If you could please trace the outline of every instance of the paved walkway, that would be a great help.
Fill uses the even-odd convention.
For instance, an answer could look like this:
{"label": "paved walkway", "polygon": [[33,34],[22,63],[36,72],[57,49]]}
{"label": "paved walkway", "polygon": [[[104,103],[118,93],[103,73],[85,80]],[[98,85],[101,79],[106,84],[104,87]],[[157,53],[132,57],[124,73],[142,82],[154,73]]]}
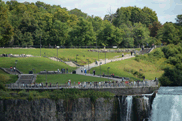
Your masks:
{"label": "paved walkway", "polygon": [[104,60],[106,59],[101,59],[98,61],[96,62],[99,64],[95,64],[95,62],[92,63],[88,65],[89,64],[85,65],[83,66],[85,67],[81,67],[76,70],[76,74],[82,74],[81,71],[81,70],[85,68],[86,70],[91,69],[91,68],[100,66],[100,63],[103,63],[101,65],[116,61],[119,61],[131,58],[135,57],[136,56],[131,56],[127,55],[126,57],[112,59],[108,59]]}

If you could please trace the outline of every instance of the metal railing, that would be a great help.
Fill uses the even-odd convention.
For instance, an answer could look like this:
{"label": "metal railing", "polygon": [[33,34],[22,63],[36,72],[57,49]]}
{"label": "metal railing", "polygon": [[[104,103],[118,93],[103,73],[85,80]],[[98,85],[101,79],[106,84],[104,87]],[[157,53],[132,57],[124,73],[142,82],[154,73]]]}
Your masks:
{"label": "metal railing", "polygon": [[10,84],[6,84],[5,87],[9,89],[57,89],[68,88],[72,89],[70,88],[84,89],[88,89],[105,88],[133,88],[150,87],[158,87],[158,83],[156,82],[152,82],[152,85],[150,82],[150,84],[146,81],[147,82],[130,83],[126,84],[125,82],[111,83],[99,82],[97,83],[87,82],[76,84],[75,83],[71,84],[50,84],[52,85],[48,84],[47,85],[45,84],[40,83],[38,84],[16,84],[14,83]]}

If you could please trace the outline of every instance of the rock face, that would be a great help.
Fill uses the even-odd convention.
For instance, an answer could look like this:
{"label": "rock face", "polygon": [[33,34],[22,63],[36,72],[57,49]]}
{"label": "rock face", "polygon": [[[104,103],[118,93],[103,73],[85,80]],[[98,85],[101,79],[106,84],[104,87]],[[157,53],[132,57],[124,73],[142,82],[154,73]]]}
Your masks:
{"label": "rock face", "polygon": [[143,121],[143,119],[147,119],[150,113],[150,105],[148,101],[142,97],[133,98],[132,101],[133,101],[131,109],[133,109],[129,112],[128,111],[128,107],[126,98],[127,96],[120,97],[115,97],[108,99],[100,98],[95,101],[93,101],[89,98],[81,98],[73,100],[61,100],[55,101],[48,99],[43,99],[30,101],[26,100],[0,100],[0,121],[12,121],[16,120],[21,121],[71,121],[125,121],[126,119],[126,114],[128,117],[128,113],[131,113],[130,120]]}

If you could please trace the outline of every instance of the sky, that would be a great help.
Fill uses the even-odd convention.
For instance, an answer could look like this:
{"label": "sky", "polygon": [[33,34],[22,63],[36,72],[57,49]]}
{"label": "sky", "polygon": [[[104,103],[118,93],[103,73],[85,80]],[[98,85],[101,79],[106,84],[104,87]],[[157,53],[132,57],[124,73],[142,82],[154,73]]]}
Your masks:
{"label": "sky", "polygon": [[[19,2],[34,2],[39,1],[43,2],[47,4],[54,5],[60,5],[61,7],[65,7],[69,10],[76,8],[81,10],[83,12],[89,14],[87,15],[92,15],[101,17],[103,19],[106,14],[111,13],[115,13],[117,9],[117,8],[131,6],[135,6],[141,8],[145,7],[144,6],[148,7],[157,13],[158,19],[163,25],[166,22],[176,22],[176,20],[175,19],[177,15],[182,14],[182,0],[16,0]],[[8,0],[2,0],[5,1],[10,1]]]}

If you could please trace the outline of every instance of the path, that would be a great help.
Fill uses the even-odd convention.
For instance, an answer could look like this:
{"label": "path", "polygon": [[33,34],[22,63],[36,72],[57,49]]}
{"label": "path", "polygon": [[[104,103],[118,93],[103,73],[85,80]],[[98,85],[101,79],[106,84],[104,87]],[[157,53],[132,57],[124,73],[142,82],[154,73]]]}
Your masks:
{"label": "path", "polygon": [[106,59],[101,59],[98,61],[96,62],[99,64],[95,64],[95,62],[94,62],[90,64],[89,65],[88,64],[83,67],[81,67],[76,70],[76,74],[82,74],[81,71],[81,69],[86,68],[84,69],[88,70],[88,65],[89,66],[89,70],[90,69],[94,67],[97,67],[101,64],[99,63],[103,63],[100,65],[110,63],[111,62],[123,60],[135,57],[136,56],[132,56],[126,55],[125,57],[112,59],[108,59],[104,60]]}

